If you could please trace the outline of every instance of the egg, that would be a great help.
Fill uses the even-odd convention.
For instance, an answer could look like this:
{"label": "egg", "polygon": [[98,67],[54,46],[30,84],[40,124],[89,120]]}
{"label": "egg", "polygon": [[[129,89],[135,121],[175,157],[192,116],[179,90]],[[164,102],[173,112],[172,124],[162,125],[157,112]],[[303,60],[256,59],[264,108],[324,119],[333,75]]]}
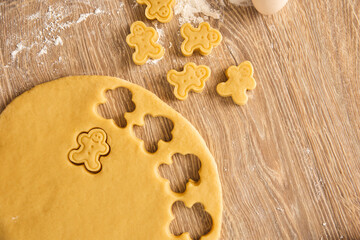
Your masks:
{"label": "egg", "polygon": [[289,0],[252,0],[254,7],[261,13],[265,15],[268,15],[276,13],[284,7],[288,1]]}

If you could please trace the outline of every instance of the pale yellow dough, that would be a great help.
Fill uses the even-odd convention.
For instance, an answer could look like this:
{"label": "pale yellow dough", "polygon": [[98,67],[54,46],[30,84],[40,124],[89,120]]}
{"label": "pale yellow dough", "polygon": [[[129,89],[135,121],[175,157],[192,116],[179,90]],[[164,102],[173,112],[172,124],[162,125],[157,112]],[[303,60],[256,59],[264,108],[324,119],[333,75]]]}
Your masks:
{"label": "pale yellow dough", "polygon": [[[203,139],[189,122],[153,94],[138,86],[117,78],[94,76],[78,76],[64,78],[40,85],[16,98],[4,111],[0,117],[0,240],[55,240],[59,239],[96,240],[102,239],[107,240],[142,240],[191,239],[187,233],[177,237],[170,234],[169,225],[173,218],[171,207],[175,201],[180,200],[190,207],[197,202],[202,203],[213,219],[213,228],[202,240],[219,238],[221,226],[222,202],[221,188],[216,164]],[[69,152],[79,145],[76,139],[80,133],[89,131],[95,128],[103,129],[107,135],[106,143],[111,147],[108,155],[101,156],[100,160],[102,167],[98,173],[91,173],[82,165],[76,165],[68,159]],[[183,195],[171,191],[169,181],[159,176],[158,167],[161,163],[171,164],[171,156],[176,153],[195,154],[201,160],[200,183],[189,182]],[[167,117],[174,122],[173,139],[167,143],[160,140],[158,151],[153,154],[146,152],[143,142],[135,136],[132,129],[134,124],[143,126],[145,114]],[[128,88],[133,94],[132,100],[136,105],[136,111],[124,114],[128,124],[126,128],[118,128],[113,120],[104,119],[98,115],[96,109],[98,105],[106,102],[105,91],[119,87]]]}

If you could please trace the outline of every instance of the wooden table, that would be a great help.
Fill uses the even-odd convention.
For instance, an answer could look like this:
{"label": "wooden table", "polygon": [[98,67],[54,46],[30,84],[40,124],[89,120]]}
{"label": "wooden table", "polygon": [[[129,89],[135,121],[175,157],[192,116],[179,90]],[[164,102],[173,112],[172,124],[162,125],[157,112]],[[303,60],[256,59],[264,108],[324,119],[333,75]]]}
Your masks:
{"label": "wooden table", "polygon": [[[146,21],[144,14],[144,6],[137,5],[134,0],[78,0],[74,1],[4,0],[0,2],[0,112],[17,96],[38,84],[69,75],[108,75],[123,78],[140,85],[151,91],[186,117],[199,131],[207,143],[217,162],[223,189],[224,205],[222,239],[360,239],[360,0],[290,0],[285,9],[273,16],[262,16],[251,7],[238,7],[228,4],[213,3],[222,13],[222,20],[211,20],[212,25],[220,29],[224,37],[223,43],[207,58],[196,54],[190,58],[183,57],[179,50],[182,39],[179,34],[179,24],[176,18],[168,24]],[[130,60],[133,50],[126,45],[125,38],[129,31],[129,25],[136,20],[141,20],[163,31],[160,41],[166,49],[165,57],[158,62],[152,62],[143,66],[137,66]],[[244,59],[253,62],[258,87],[250,93],[248,105],[240,107],[234,104],[230,98],[222,98],[215,92],[216,84],[226,80],[224,72],[230,65],[240,64]],[[184,103],[175,99],[165,77],[168,70],[173,69],[181,70],[182,66],[190,60],[211,67],[213,74],[202,94],[192,94]]]}

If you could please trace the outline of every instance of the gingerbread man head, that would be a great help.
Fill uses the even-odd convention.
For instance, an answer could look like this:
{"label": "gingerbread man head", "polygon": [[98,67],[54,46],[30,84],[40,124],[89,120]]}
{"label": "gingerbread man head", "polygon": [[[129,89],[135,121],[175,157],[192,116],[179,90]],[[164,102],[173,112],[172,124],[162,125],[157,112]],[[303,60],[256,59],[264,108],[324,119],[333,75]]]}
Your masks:
{"label": "gingerbread man head", "polygon": [[106,136],[105,136],[103,131],[97,131],[91,134],[91,140],[95,143],[99,143],[104,142]]}
{"label": "gingerbread man head", "polygon": [[208,74],[208,70],[207,68],[203,66],[199,66],[196,70],[196,71],[195,73],[198,78],[201,78]]}
{"label": "gingerbread man head", "polygon": [[132,25],[131,33],[132,32],[134,33],[134,35],[139,36],[143,35],[145,31],[145,27],[141,24],[136,24]]}
{"label": "gingerbread man head", "polygon": [[218,32],[214,30],[212,30],[208,33],[207,37],[211,44],[212,43],[218,43],[221,37],[220,36]]}
{"label": "gingerbread man head", "polygon": [[169,8],[167,6],[163,5],[159,10],[158,13],[161,17],[165,18],[169,16],[170,12]]}

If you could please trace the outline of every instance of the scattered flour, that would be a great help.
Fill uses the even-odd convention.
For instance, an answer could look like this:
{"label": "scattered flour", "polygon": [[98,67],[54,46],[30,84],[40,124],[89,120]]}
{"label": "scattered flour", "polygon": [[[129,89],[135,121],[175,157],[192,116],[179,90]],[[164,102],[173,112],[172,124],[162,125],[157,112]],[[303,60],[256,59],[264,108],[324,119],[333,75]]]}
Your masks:
{"label": "scattered flour", "polygon": [[89,16],[94,15],[100,14],[104,12],[100,9],[98,8],[93,12],[95,13],[89,13],[81,14],[79,18],[76,22],[77,23],[81,23],[81,22],[86,20]]}
{"label": "scattered flour", "polygon": [[156,31],[158,32],[159,38],[158,43],[163,44],[164,44],[163,37],[164,36],[165,36],[164,30],[159,28],[157,28]]}
{"label": "scattered flour", "polygon": [[27,47],[23,45],[23,43],[21,42],[17,44],[17,47],[11,54],[13,61],[16,57],[16,55],[24,49],[27,49]]}
{"label": "scattered flour", "polygon": [[100,14],[105,12],[103,11],[99,8],[97,8],[94,12],[94,14]]}
{"label": "scattered flour", "polygon": [[145,63],[155,65],[161,60],[163,59],[161,58],[159,59],[150,59]]}
{"label": "scattered flour", "polygon": [[47,46],[44,46],[40,51],[38,54],[38,56],[40,56],[44,54],[47,54]]}
{"label": "scattered flour", "polygon": [[61,37],[59,36],[58,36],[55,41],[54,43],[56,45],[54,46],[63,45],[63,42]]}
{"label": "scattered flour", "polygon": [[76,22],[77,23],[81,23],[81,22],[86,20],[89,16],[93,14],[94,13],[84,13],[86,14],[81,14],[79,18]]}
{"label": "scattered flour", "polygon": [[157,32],[159,36],[158,41],[158,43],[163,44],[164,44],[163,38],[165,35],[165,33],[163,29],[159,28],[157,23],[155,22],[154,24],[156,31]]}
{"label": "scattered flour", "polygon": [[156,28],[157,32],[158,32],[159,38],[160,40],[164,35],[164,30],[159,28]]}
{"label": "scattered flour", "polygon": [[[180,15],[179,20],[180,25],[181,25],[187,22],[200,23],[208,19],[204,19],[204,17],[206,18],[211,17],[215,19],[220,19],[221,13],[217,10],[213,9],[209,3],[205,0],[180,0],[182,1],[178,1],[177,5],[175,6],[174,11],[176,15]],[[204,15],[203,17],[199,16],[200,14]]]}
{"label": "scattered flour", "polygon": [[27,19],[31,21],[31,20],[38,19],[40,16],[40,12],[37,12],[37,13],[30,15]]}
{"label": "scattered flour", "polygon": [[230,2],[230,3],[240,6],[251,6],[253,5],[251,0],[229,0]]}
{"label": "scattered flour", "polygon": [[[21,35],[12,36],[11,38],[7,39],[6,44],[9,45],[14,44],[13,42],[17,40],[18,42],[14,51],[12,51],[11,56],[12,61],[14,62],[20,51],[26,50],[30,51],[33,47],[37,50],[42,49],[38,52],[38,56],[40,56],[47,53],[48,49],[52,46],[59,46],[63,45],[63,41],[60,36],[62,31],[67,29],[76,24],[86,20],[89,16],[93,15],[97,15],[105,13],[104,11],[99,8],[95,8],[94,12],[86,13],[81,14],[78,20],[72,20],[71,18],[73,11],[73,6],[66,5],[60,2],[48,6],[47,12],[37,12],[27,17],[25,17],[25,21],[32,21],[41,18],[44,25],[37,27],[35,27],[33,31],[30,31],[26,39],[23,39]],[[33,42],[29,42],[28,39],[33,39]]]}

